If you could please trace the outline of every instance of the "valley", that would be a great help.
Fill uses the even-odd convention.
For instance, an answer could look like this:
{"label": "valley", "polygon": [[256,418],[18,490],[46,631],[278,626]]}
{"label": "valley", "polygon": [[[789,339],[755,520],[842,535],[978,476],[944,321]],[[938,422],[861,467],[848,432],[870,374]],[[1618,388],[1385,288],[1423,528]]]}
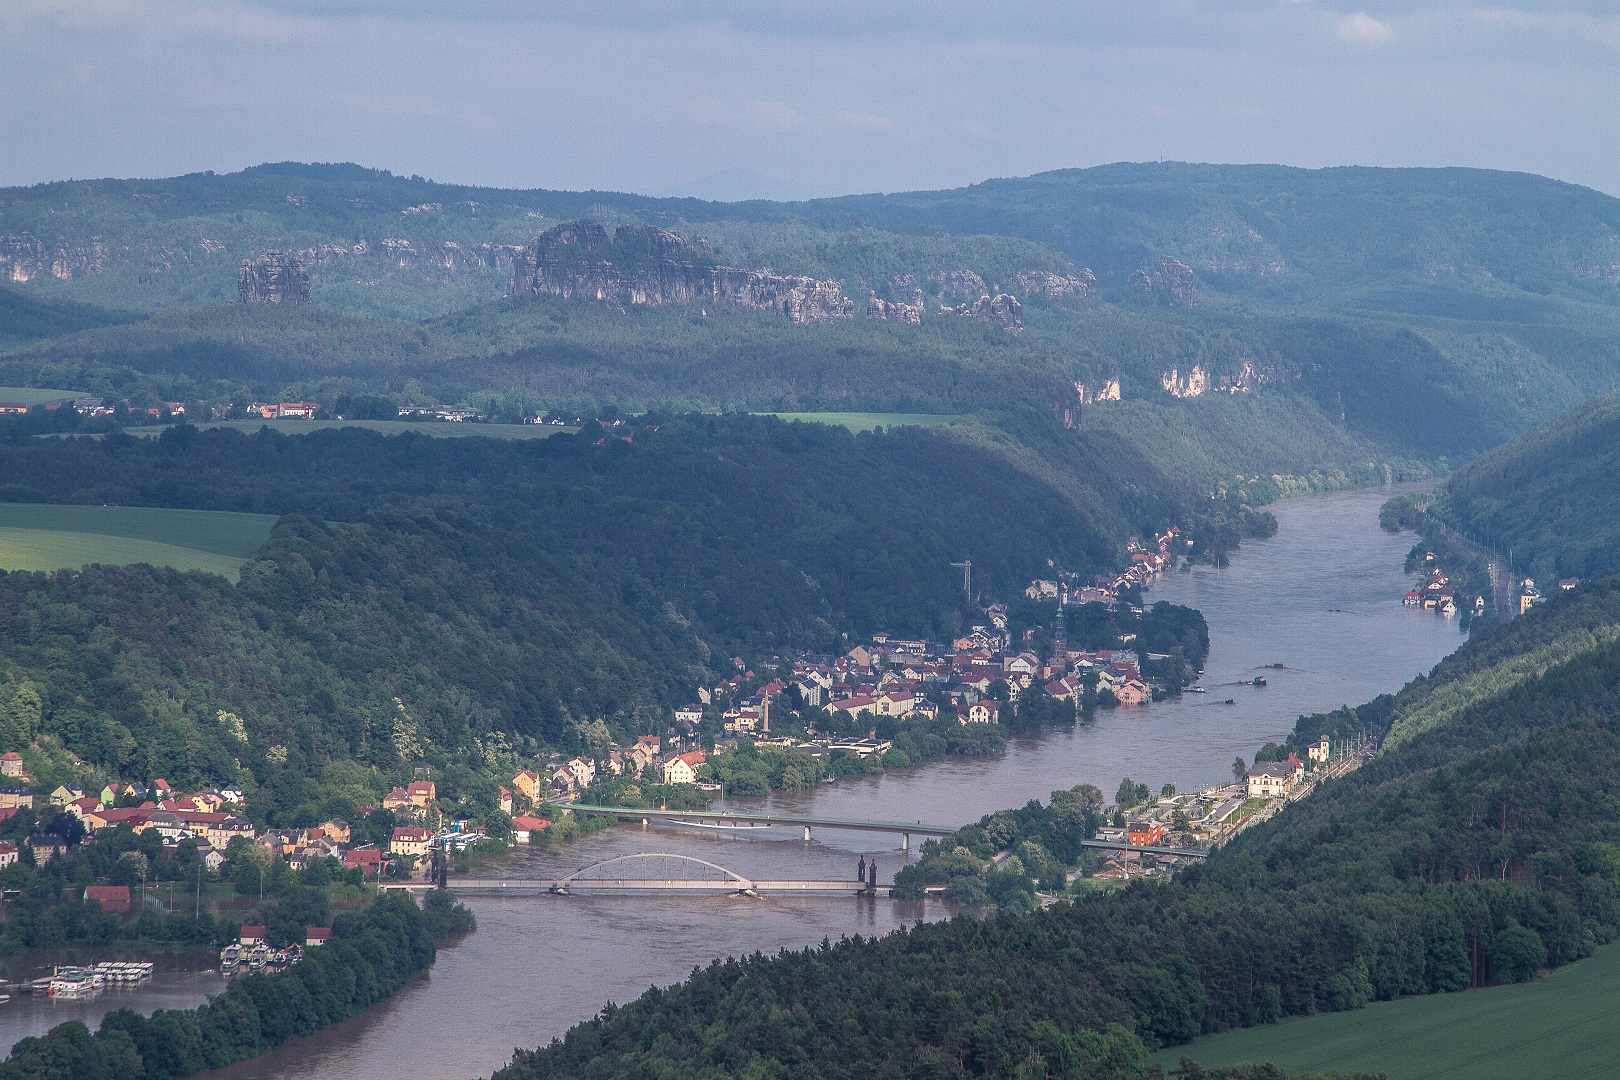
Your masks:
{"label": "valley", "polygon": [[[1615,760],[1603,711],[1614,642],[1608,439],[1620,304],[1603,262],[1620,230],[1620,200],[1537,177],[1482,171],[1132,165],[1056,172],[945,191],[727,205],[626,195],[455,187],[351,166],[286,164],[152,180],[76,181],[0,191],[0,469],[0,742],[17,788],[1,790],[0,885],[22,891],[0,926],[5,949],[335,936],[346,958],[378,919],[408,923],[409,955],[374,949],[354,987],[319,984],[336,960],[241,978],[213,1006],[46,1034],[44,1012],[16,1010],[19,1046],[0,1078],[90,1074],[173,1080],[208,1066],[235,1078],[383,1074],[401,1047],[431,1071],[553,1076],[860,1074],[855,1062],[904,1062],[907,1075],[1145,1079],[1152,1053],[1234,1029],[1423,995],[1522,981],[1588,956],[1619,930],[1609,805],[1590,796]],[[479,930],[439,890],[420,908],[379,885],[547,877],[652,849],[770,881],[847,881],[875,864],[896,896],[467,898]],[[567,810],[572,799],[961,826],[918,852],[822,824],[806,839],[597,824]],[[126,888],[149,873],[194,889],[194,910],[97,911],[83,887]],[[1204,841],[1229,840],[1200,865],[1150,868],[1093,845]],[[1360,769],[1313,772],[1307,798],[1278,801],[1280,789],[1354,749]],[[1505,549],[1513,593],[1490,587]]]}

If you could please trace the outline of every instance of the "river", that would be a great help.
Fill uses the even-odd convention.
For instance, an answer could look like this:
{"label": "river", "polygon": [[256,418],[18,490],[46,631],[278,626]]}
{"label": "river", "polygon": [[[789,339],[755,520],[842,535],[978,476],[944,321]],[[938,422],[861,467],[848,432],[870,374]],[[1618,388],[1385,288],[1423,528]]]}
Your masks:
{"label": "river", "polygon": [[[1388,492],[1367,490],[1288,500],[1273,507],[1280,526],[1274,538],[1245,544],[1226,568],[1199,567],[1165,576],[1149,596],[1198,607],[1209,621],[1212,645],[1203,681],[1210,693],[1101,713],[1092,723],[1013,740],[1001,759],[941,759],[898,772],[757,800],[783,811],[957,824],[1086,781],[1111,794],[1122,777],[1187,790],[1230,778],[1231,761],[1289,733],[1297,714],[1358,704],[1427,670],[1463,640],[1455,622],[1403,608],[1403,559],[1413,540],[1380,532],[1376,513]],[[827,937],[875,933],[948,912],[940,901],[908,903],[881,898],[543,897],[469,899],[480,929],[441,951],[435,965],[387,1002],[332,1028],[211,1076],[221,1080],[298,1080],[334,1077],[367,1080],[485,1076],[509,1059],[513,1047],[542,1044],[611,1001],[626,1002],[652,985],[674,982],[717,957],[812,945]],[[554,877],[614,854],[654,850],[689,854],[758,878],[848,878],[861,856],[877,859],[883,881],[902,863],[896,838],[819,829],[808,845],[795,834],[765,839],[723,837],[686,830],[622,826],[559,848],[523,849],[478,869],[479,876]],[[0,1044],[26,1033],[0,1012]],[[1237,686],[1264,672],[1269,686]]]}

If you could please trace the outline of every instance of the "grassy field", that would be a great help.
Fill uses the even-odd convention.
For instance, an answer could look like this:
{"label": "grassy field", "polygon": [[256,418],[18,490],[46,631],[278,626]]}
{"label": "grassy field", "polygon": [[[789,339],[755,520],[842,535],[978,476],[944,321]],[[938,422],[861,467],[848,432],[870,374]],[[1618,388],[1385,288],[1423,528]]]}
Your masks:
{"label": "grassy field", "polygon": [[[538,439],[577,429],[551,425],[467,423],[432,421],[408,421],[263,419],[207,422],[196,425],[200,429],[223,428],[252,433],[266,427],[284,434],[300,434],[345,427],[357,427],[393,435],[409,431],[437,437],[477,437],[515,439]],[[156,437],[165,429],[160,427],[134,427],[125,429],[130,435]]]}
{"label": "grassy field", "polygon": [[961,417],[954,415],[889,413],[806,412],[802,413],[768,413],[759,415],[774,415],[785,421],[797,420],[845,427],[856,433],[872,430],[880,426],[886,429],[904,426],[934,426],[951,423]]}
{"label": "grassy field", "polygon": [[277,518],[266,515],[153,508],[0,503],[0,569],[36,571],[75,569],[87,564],[122,565],[141,563],[216,573],[235,579],[242,563],[262,546]]}
{"label": "grassy field", "polygon": [[1446,1077],[1479,1080],[1568,1080],[1620,1076],[1620,948],[1612,947],[1535,983],[1404,999],[1350,1012],[1329,1014],[1213,1036],[1155,1054],[1152,1059],[1170,1068],[1184,1055],[1206,1066],[1272,1062],[1290,1071],[1358,1071],[1386,1073],[1391,1080],[1439,1080]]}
{"label": "grassy field", "polygon": [[18,402],[29,405],[59,402],[64,400],[87,396],[81,391],[0,386],[0,401],[11,402]]}

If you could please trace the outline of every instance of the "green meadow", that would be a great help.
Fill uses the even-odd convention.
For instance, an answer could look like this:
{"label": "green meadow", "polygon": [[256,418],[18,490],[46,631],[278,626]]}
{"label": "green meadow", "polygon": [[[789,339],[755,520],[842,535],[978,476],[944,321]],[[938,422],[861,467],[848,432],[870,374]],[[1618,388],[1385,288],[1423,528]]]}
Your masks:
{"label": "green meadow", "polygon": [[931,427],[950,423],[960,418],[958,415],[894,413],[827,412],[780,412],[760,414],[775,416],[785,421],[804,421],[844,427],[856,433],[870,431],[878,427],[889,428],[907,426]]}
{"label": "green meadow", "polygon": [[[222,428],[254,433],[265,427],[284,434],[306,434],[317,431],[348,427],[356,427],[392,435],[410,432],[438,437],[478,437],[512,439],[536,439],[576,430],[570,427],[535,424],[462,423],[441,421],[251,419],[200,423],[195,426],[201,429]],[[161,427],[125,428],[130,435],[154,437],[166,429]]]}
{"label": "green meadow", "polygon": [[0,569],[11,571],[47,571],[75,569],[87,564],[124,565],[141,563],[215,573],[235,579],[242,564],[264,544],[277,518],[269,515],[135,507],[0,503]]}
{"label": "green meadow", "polygon": [[0,386],[0,401],[9,402],[18,402],[29,405],[59,402],[85,396],[84,392],[71,390]]}
{"label": "green meadow", "polygon": [[1206,1037],[1156,1054],[1152,1059],[1170,1069],[1184,1056],[1208,1066],[1271,1062],[1289,1071],[1386,1073],[1390,1080],[1539,1080],[1620,1076],[1620,948],[1612,947],[1536,982],[1455,993],[1424,996]]}

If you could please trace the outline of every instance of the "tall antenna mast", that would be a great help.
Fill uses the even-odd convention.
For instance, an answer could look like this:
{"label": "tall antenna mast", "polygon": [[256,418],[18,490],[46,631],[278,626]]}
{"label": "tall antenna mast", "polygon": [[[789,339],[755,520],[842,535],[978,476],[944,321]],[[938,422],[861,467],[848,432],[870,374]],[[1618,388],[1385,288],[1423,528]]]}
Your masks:
{"label": "tall antenna mast", "polygon": [[966,560],[962,562],[954,562],[950,564],[952,567],[964,569],[964,592],[970,603],[972,601],[971,578],[971,569],[972,565],[971,560]]}

